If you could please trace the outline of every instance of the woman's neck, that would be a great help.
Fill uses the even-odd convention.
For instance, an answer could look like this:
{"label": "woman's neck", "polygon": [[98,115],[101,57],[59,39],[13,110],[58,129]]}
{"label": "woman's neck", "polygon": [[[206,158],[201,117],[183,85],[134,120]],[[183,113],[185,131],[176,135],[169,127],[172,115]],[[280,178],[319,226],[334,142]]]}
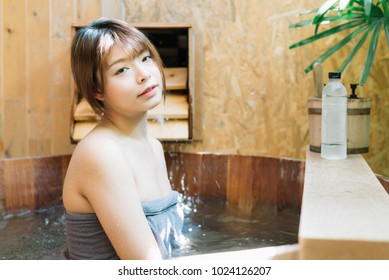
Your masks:
{"label": "woman's neck", "polygon": [[118,115],[113,116],[109,114],[104,115],[100,121],[99,126],[115,131],[119,134],[125,137],[135,138],[142,139],[148,139],[147,120],[147,112],[143,112],[141,113],[135,113],[131,116],[126,116]]}

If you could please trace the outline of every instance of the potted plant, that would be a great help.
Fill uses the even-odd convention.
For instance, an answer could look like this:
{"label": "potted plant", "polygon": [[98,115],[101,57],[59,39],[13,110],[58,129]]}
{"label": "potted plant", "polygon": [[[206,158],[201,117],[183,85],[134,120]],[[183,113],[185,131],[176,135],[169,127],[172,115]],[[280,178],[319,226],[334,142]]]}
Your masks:
{"label": "potted plant", "polygon": [[[302,13],[302,15],[311,15],[310,19],[301,21],[295,24],[291,24],[289,28],[300,28],[306,26],[315,26],[313,35],[298,42],[290,46],[291,49],[306,45],[329,36],[333,36],[342,32],[347,33],[344,37],[335,42],[330,48],[314,60],[303,72],[307,73],[314,69],[316,96],[308,98],[309,116],[309,130],[310,150],[316,152],[320,152],[321,136],[321,90],[322,82],[321,63],[323,62],[337,51],[346,45],[352,45],[350,51],[337,71],[343,72],[364,44],[368,44],[368,48],[363,69],[360,77],[359,84],[364,85],[370,73],[378,43],[379,36],[382,29],[385,33],[387,45],[389,49],[389,9],[388,0],[327,0],[316,9],[310,10]],[[369,141],[370,109],[370,99],[359,99],[355,98],[348,101],[348,153],[364,153],[368,151]],[[321,28],[326,24],[328,28]]]}

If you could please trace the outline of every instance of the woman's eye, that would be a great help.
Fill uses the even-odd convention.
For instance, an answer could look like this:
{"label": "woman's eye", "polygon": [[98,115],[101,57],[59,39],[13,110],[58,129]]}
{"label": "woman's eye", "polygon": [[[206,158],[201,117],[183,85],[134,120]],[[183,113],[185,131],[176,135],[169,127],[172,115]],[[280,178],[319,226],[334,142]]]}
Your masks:
{"label": "woman's eye", "polygon": [[152,56],[151,55],[147,55],[143,57],[142,62],[147,62],[152,60]]}
{"label": "woman's eye", "polygon": [[122,68],[121,68],[114,74],[117,75],[122,74],[123,73],[129,69],[125,67]]}

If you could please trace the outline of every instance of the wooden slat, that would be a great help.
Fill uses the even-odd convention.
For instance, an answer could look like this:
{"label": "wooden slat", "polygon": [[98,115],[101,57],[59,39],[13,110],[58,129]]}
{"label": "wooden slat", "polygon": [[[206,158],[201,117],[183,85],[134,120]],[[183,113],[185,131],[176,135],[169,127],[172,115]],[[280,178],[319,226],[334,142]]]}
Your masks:
{"label": "wooden slat", "polygon": [[82,121],[78,122],[75,122],[74,125],[72,139],[76,142],[80,141],[83,138],[95,127],[96,123],[95,121]]}
{"label": "wooden slat", "polygon": [[100,0],[101,2],[101,16],[104,17],[113,18],[117,19],[124,20],[124,4],[122,0]]}
{"label": "wooden slat", "polygon": [[[178,94],[168,93],[166,97],[165,101],[163,101],[156,107],[149,111],[148,116],[149,119],[155,119],[161,117],[171,119],[188,119],[189,107],[186,94]],[[74,114],[74,120],[77,121],[98,120],[99,118],[95,113],[88,103],[85,98],[82,98],[76,107]]]}
{"label": "wooden slat", "polygon": [[176,68],[164,68],[165,77],[166,81],[166,90],[182,90],[187,89],[188,69],[183,67],[178,67]]}
{"label": "wooden slat", "polygon": [[28,155],[27,144],[27,129],[26,90],[26,62],[26,10],[24,1],[9,1],[3,4],[3,8],[2,12],[3,18],[4,40],[0,42],[3,46],[3,64],[7,70],[3,72],[3,83],[4,96],[0,98],[4,98],[4,116],[2,121],[4,140],[4,153],[6,157],[14,157]]}
{"label": "wooden slat", "polygon": [[74,120],[77,121],[89,121],[98,120],[99,118],[95,113],[85,98],[84,99],[83,97],[77,105],[74,114]]}
{"label": "wooden slat", "polygon": [[165,158],[167,167],[167,171],[172,188],[180,192],[185,196],[199,197],[200,189],[202,187],[201,183],[202,165],[202,153],[179,153],[168,151],[170,152],[165,152]]}
{"label": "wooden slat", "polygon": [[165,118],[170,119],[188,119],[189,113],[189,105],[187,100],[188,96],[185,94],[181,94],[167,93],[165,101],[162,101],[159,105],[148,112],[148,118],[151,119]]}
{"label": "wooden slat", "polygon": [[[150,134],[155,137],[162,140],[184,140],[188,139],[189,127],[187,121],[183,120],[166,120],[163,124],[156,121],[149,121],[148,124]],[[84,137],[95,127],[96,123],[95,121],[80,121],[74,123],[74,129],[72,137],[74,141],[78,142]]]}
{"label": "wooden slat", "polygon": [[13,159],[0,159],[0,220],[3,214],[12,214],[27,210],[32,210],[61,205],[62,187],[66,171],[71,155],[65,155],[61,156],[37,157],[32,157]]}
{"label": "wooden slat", "polygon": [[[29,155],[50,155],[51,151],[51,146],[42,146],[40,143],[49,141],[51,137],[51,118],[49,86],[50,73],[49,62],[49,50],[50,42],[49,37],[50,33],[49,6],[49,0],[38,0],[34,1],[27,1],[27,69],[28,73],[27,78],[27,96]],[[40,146],[33,146],[37,144]]]}
{"label": "wooden slat", "polygon": [[252,167],[253,161],[252,157],[246,156],[228,156],[227,183],[227,202],[238,206],[238,208],[247,213],[251,212],[251,211],[256,203],[254,200],[252,184],[253,176]]}
{"label": "wooden slat", "polygon": [[5,198],[5,183],[4,164],[4,160],[0,159],[0,217],[2,217],[5,213],[5,203],[6,205]]}
{"label": "wooden slat", "polygon": [[[0,44],[0,125],[4,124],[3,123],[4,112],[3,108],[4,88],[4,83],[3,79],[4,75],[4,65],[3,60],[4,56],[3,51],[4,45],[1,41]],[[3,19],[2,11],[4,10],[4,5],[3,0],[0,0],[0,38],[4,38],[4,34]],[[5,156],[4,155],[3,136],[1,132],[0,135],[0,158]],[[0,202],[1,200],[1,189],[0,191]],[[1,212],[1,202],[0,204],[0,214]]]}
{"label": "wooden slat", "polygon": [[70,119],[71,95],[71,78],[69,51],[70,51],[71,29],[70,27],[73,21],[74,8],[74,1],[51,1],[52,7],[50,11],[51,15],[50,30],[50,84],[49,88],[51,99],[52,117],[51,132],[51,153],[55,155],[62,154],[68,154],[72,152],[73,148],[69,140]]}
{"label": "wooden slat", "polygon": [[155,137],[162,140],[184,140],[188,139],[189,131],[189,126],[187,120],[166,120],[163,122],[153,121],[149,121],[148,124],[149,133]]}
{"label": "wooden slat", "polygon": [[5,209],[10,210],[32,210],[35,208],[35,204],[36,200],[34,188],[34,183],[32,179],[34,175],[33,165],[31,159],[26,159],[21,162],[18,160],[8,160],[3,163],[4,173],[5,195]]}
{"label": "wooden slat", "polygon": [[88,25],[91,21],[96,19],[100,17],[101,13],[101,1],[99,0],[76,0],[77,4],[76,5],[76,17],[73,22],[82,22]]}
{"label": "wooden slat", "polygon": [[3,50],[4,66],[8,69],[4,73],[4,85],[5,99],[24,99],[26,91],[26,71],[22,70],[26,68],[26,10],[24,1],[8,1],[6,5],[2,4],[4,9],[2,12],[4,19],[4,41],[0,41],[3,46]]}

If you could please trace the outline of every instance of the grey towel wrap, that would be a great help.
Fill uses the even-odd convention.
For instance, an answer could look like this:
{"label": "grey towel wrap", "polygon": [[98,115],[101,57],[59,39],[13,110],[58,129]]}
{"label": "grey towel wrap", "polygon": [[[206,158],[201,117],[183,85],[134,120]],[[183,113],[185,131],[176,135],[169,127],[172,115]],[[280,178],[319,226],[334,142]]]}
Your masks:
{"label": "grey towel wrap", "polygon": [[[97,214],[82,214],[72,213],[65,211],[65,219],[67,235],[68,247],[64,255],[66,259],[119,259],[111,243],[103,229],[96,215]],[[172,249],[180,246],[180,240],[182,240],[183,210],[181,199],[182,195],[175,191],[171,191],[166,197],[159,199],[142,203],[142,207],[148,222],[160,249],[162,257],[166,259],[171,257]]]}

